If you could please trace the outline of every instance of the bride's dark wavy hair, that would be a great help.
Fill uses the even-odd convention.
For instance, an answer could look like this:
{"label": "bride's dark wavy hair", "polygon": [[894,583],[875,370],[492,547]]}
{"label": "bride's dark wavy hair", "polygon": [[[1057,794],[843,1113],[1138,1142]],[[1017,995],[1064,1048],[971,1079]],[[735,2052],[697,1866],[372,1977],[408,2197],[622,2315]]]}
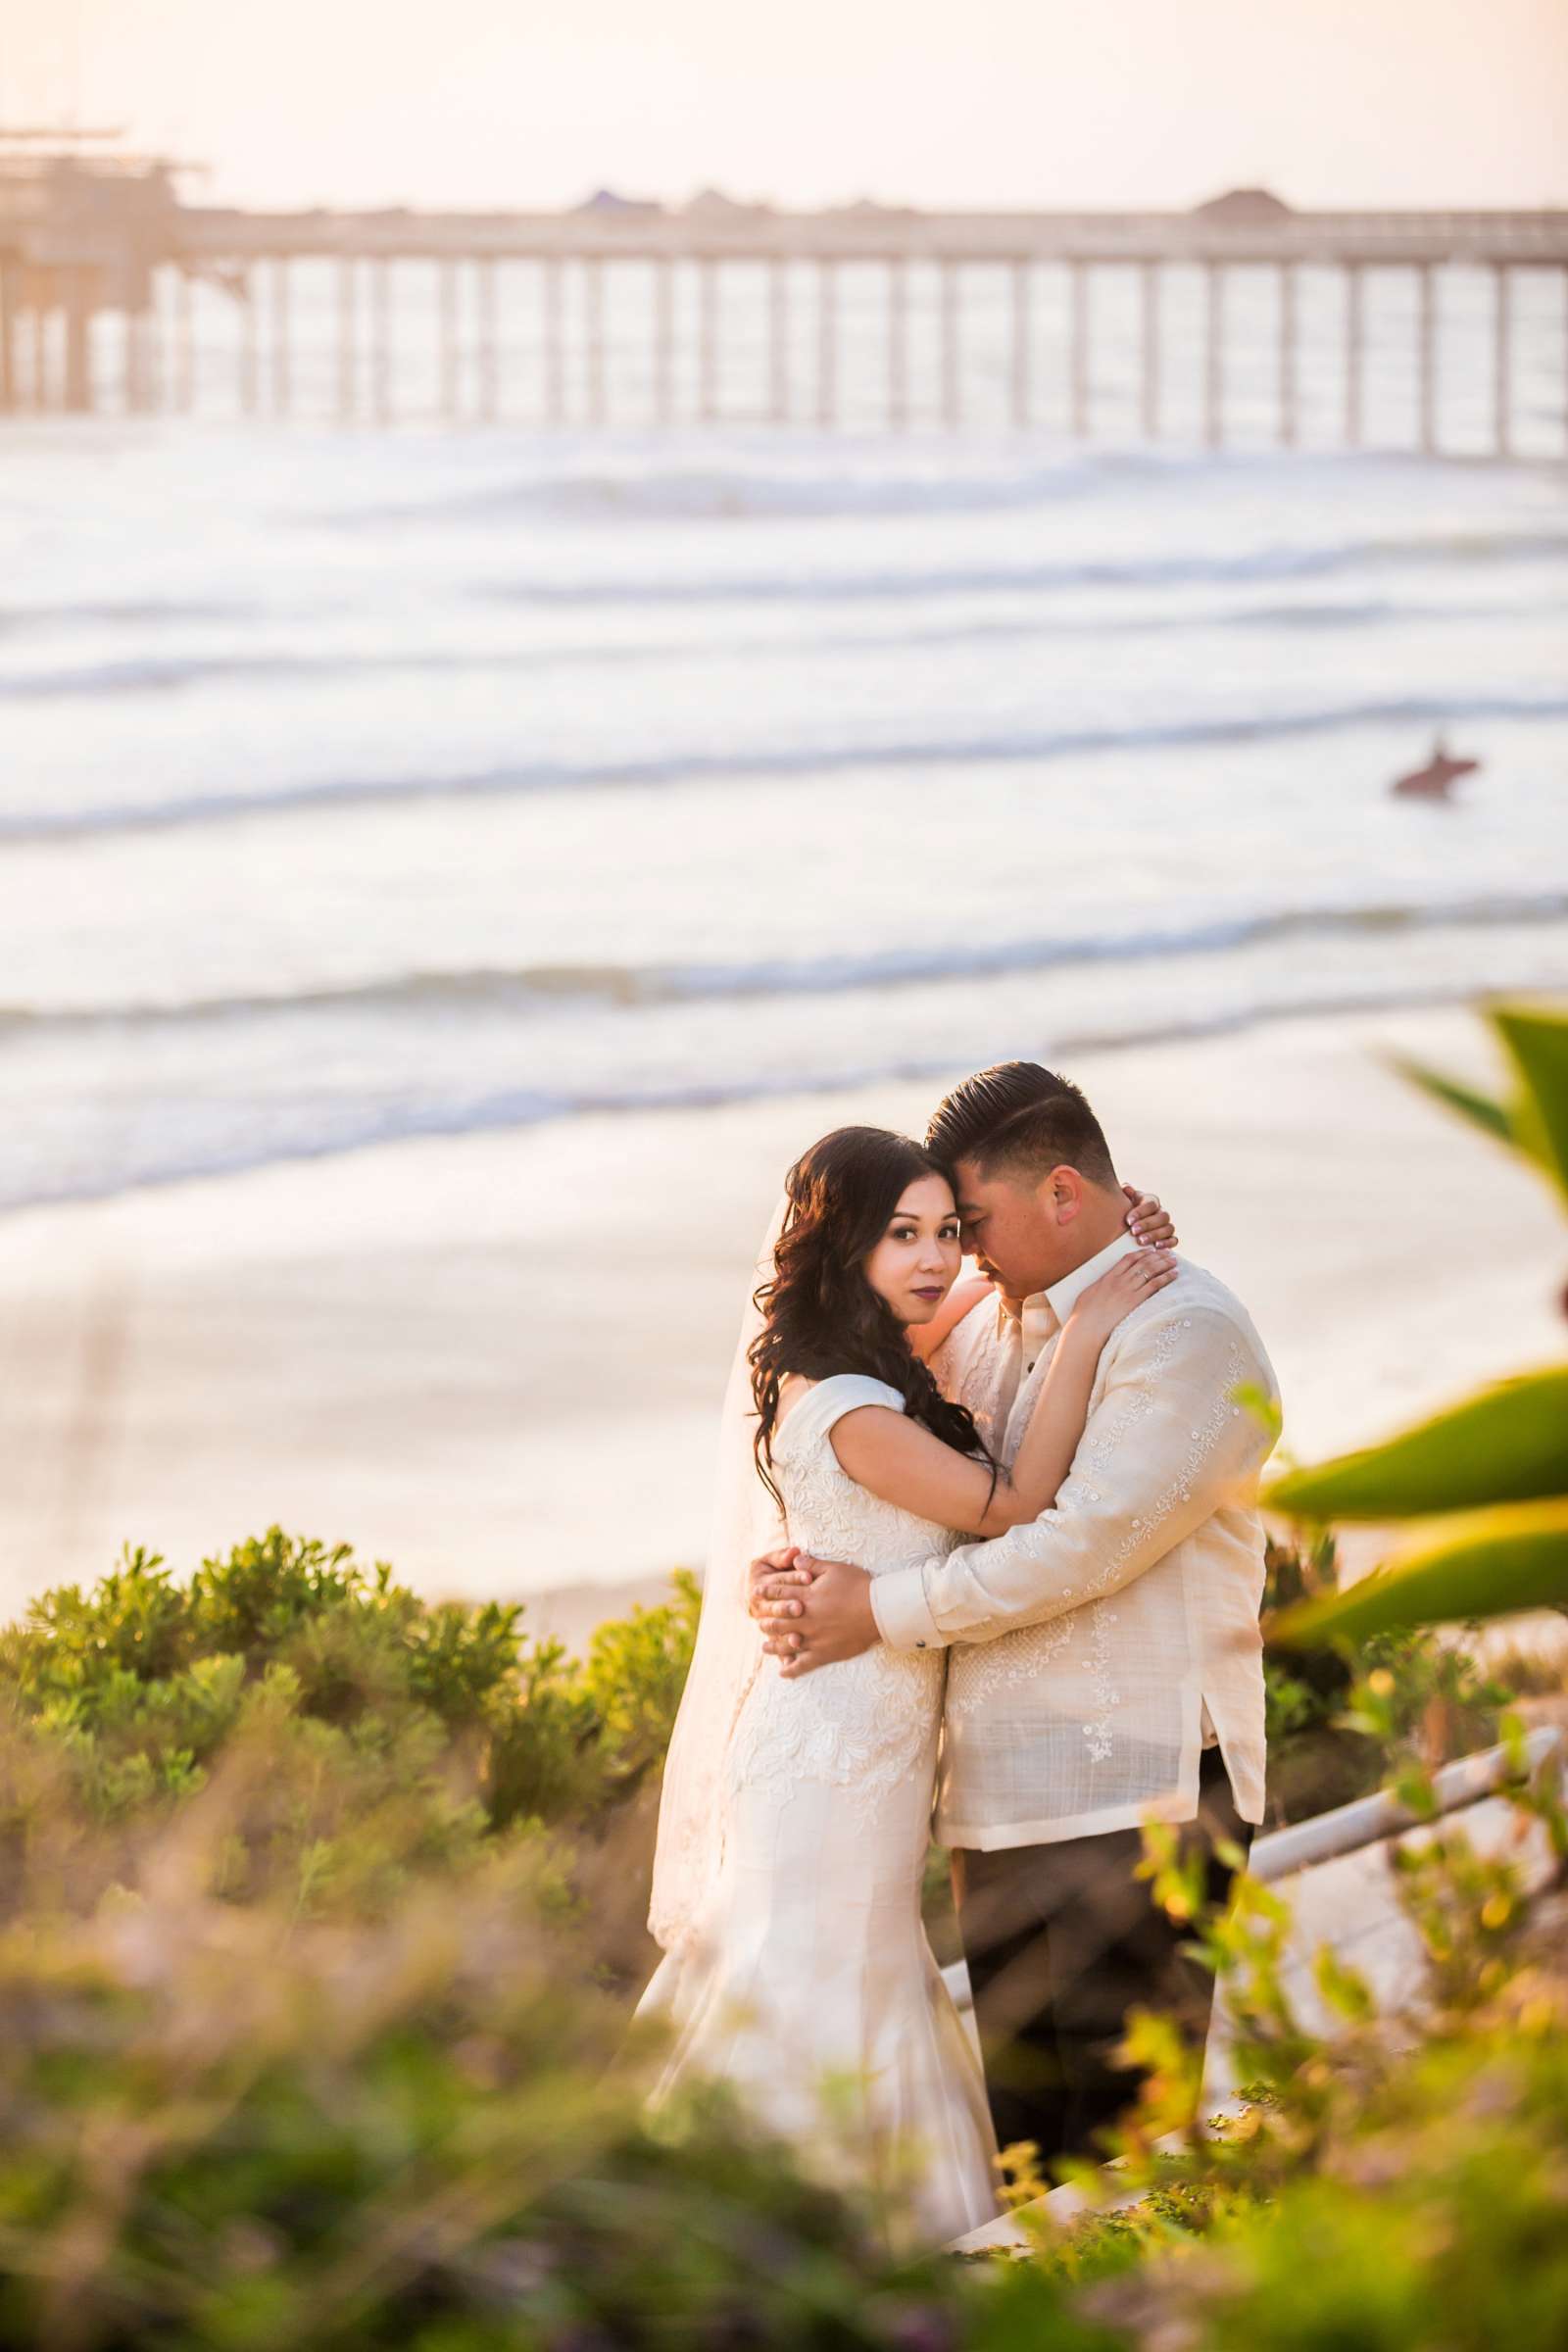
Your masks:
{"label": "bride's dark wavy hair", "polygon": [[748,1350],[758,1421],[754,1445],[759,1473],[776,1501],[782,1500],[770,1471],[781,1382],[790,1373],[814,1381],[846,1373],[863,1374],[889,1385],[903,1396],[906,1413],[957,1451],[993,1463],[970,1412],[946,1398],[926,1364],[911,1352],[904,1327],[866,1278],[865,1262],[888,1229],[906,1185],[934,1174],[952,1183],[947,1167],[925,1148],[903,1136],[870,1127],[846,1127],[823,1137],[795,1163],[786,1179],[786,1215],[776,1248],[774,1276],[754,1294],[764,1326]]}

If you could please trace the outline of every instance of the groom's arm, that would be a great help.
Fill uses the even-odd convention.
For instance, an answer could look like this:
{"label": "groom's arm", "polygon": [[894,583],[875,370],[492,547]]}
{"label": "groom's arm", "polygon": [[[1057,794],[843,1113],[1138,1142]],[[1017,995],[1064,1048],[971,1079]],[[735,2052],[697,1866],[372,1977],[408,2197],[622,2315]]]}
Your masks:
{"label": "groom's arm", "polygon": [[867,1598],[880,1638],[898,1649],[993,1639],[1021,1625],[1046,1621],[1131,1583],[1254,1479],[1273,1441],[1256,1417],[1233,1397],[1244,1382],[1271,1388],[1268,1372],[1242,1327],[1215,1307],[1174,1301],[1171,1312],[1141,1315],[1122,1339],[1067,1477],[1052,1508],[1003,1537],[875,1578]]}

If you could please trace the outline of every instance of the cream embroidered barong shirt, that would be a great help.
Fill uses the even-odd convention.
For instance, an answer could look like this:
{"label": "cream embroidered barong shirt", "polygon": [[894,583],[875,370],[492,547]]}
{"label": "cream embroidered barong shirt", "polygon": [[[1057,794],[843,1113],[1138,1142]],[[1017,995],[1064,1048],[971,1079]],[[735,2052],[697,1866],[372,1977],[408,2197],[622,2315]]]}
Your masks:
{"label": "cream embroidered barong shirt", "polygon": [[[1054,1505],[1032,1523],[874,1580],[871,1601],[882,1639],[893,1647],[951,1646],[935,1835],[945,1844],[993,1849],[1195,1817],[1204,1731],[1217,1736],[1241,1818],[1259,1823],[1264,1803],[1264,1694],[1258,1619],[1263,1588],[1263,1534],[1250,1494],[1273,1436],[1236,1392],[1249,1387],[1277,1401],[1277,1384],[1257,1333],[1238,1300],[1214,1277],[1183,1258],[1174,1281],[1123,1320],[1102,1349],[1082,1441]],[[1136,1244],[1121,1238],[1059,1283],[1026,1301],[1020,1319],[983,1300],[957,1328],[933,1361],[945,1390],[969,1407],[994,1452],[1012,1465],[1064,1319],[1080,1293]]]}

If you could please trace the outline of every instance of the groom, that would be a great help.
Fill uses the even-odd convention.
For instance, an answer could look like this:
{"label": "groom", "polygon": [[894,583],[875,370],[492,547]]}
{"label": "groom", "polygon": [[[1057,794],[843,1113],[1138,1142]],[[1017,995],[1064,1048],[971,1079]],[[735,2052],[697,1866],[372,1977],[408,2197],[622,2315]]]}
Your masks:
{"label": "groom", "polygon": [[[1034,2141],[1043,2161],[1087,2153],[1136,2095],[1139,2079],[1117,2057],[1129,2009],[1173,2011],[1195,2043],[1206,2035],[1213,1982],[1182,1953],[1188,1928],[1167,1918],[1137,1874],[1143,1821],[1172,1822],[1201,1858],[1210,1900],[1221,1901],[1264,1807],[1264,1702],[1259,1619],[1264,1540],[1250,1494],[1272,1439],[1237,1392],[1278,1396],[1265,1351],[1241,1303],[1214,1278],[1184,1259],[1174,1282],[1126,1316],[1102,1349],[1082,1442],[1054,1502],[1034,1522],[872,1580],[856,1565],[777,1554],[753,1564],[752,1607],[786,1677],[856,1655],[881,1641],[896,1648],[950,1648],[935,1836],[953,1851],[955,1887],[999,2144]],[[970,1408],[996,1459],[1012,1464],[1062,1324],[1078,1295],[1134,1244],[1103,1133],[1079,1089],[1034,1063],[1009,1062],[968,1078],[939,1106],[926,1141],[956,1175],[964,1243],[996,1289],[965,1316],[932,1361],[947,1393]]]}

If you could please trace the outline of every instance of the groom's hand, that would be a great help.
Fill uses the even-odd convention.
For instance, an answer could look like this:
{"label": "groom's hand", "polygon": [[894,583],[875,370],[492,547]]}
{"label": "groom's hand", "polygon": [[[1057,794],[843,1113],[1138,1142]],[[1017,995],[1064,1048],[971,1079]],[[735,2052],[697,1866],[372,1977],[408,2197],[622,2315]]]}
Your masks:
{"label": "groom's hand", "polygon": [[[780,1659],[780,1676],[790,1680],[826,1664],[853,1658],[874,1645],[880,1638],[871,1604],[869,1575],[853,1564],[802,1557],[790,1577],[770,1576],[754,1585],[752,1611],[766,1633],[763,1648]],[[805,1585],[797,1582],[802,1566],[810,1571]]]}

